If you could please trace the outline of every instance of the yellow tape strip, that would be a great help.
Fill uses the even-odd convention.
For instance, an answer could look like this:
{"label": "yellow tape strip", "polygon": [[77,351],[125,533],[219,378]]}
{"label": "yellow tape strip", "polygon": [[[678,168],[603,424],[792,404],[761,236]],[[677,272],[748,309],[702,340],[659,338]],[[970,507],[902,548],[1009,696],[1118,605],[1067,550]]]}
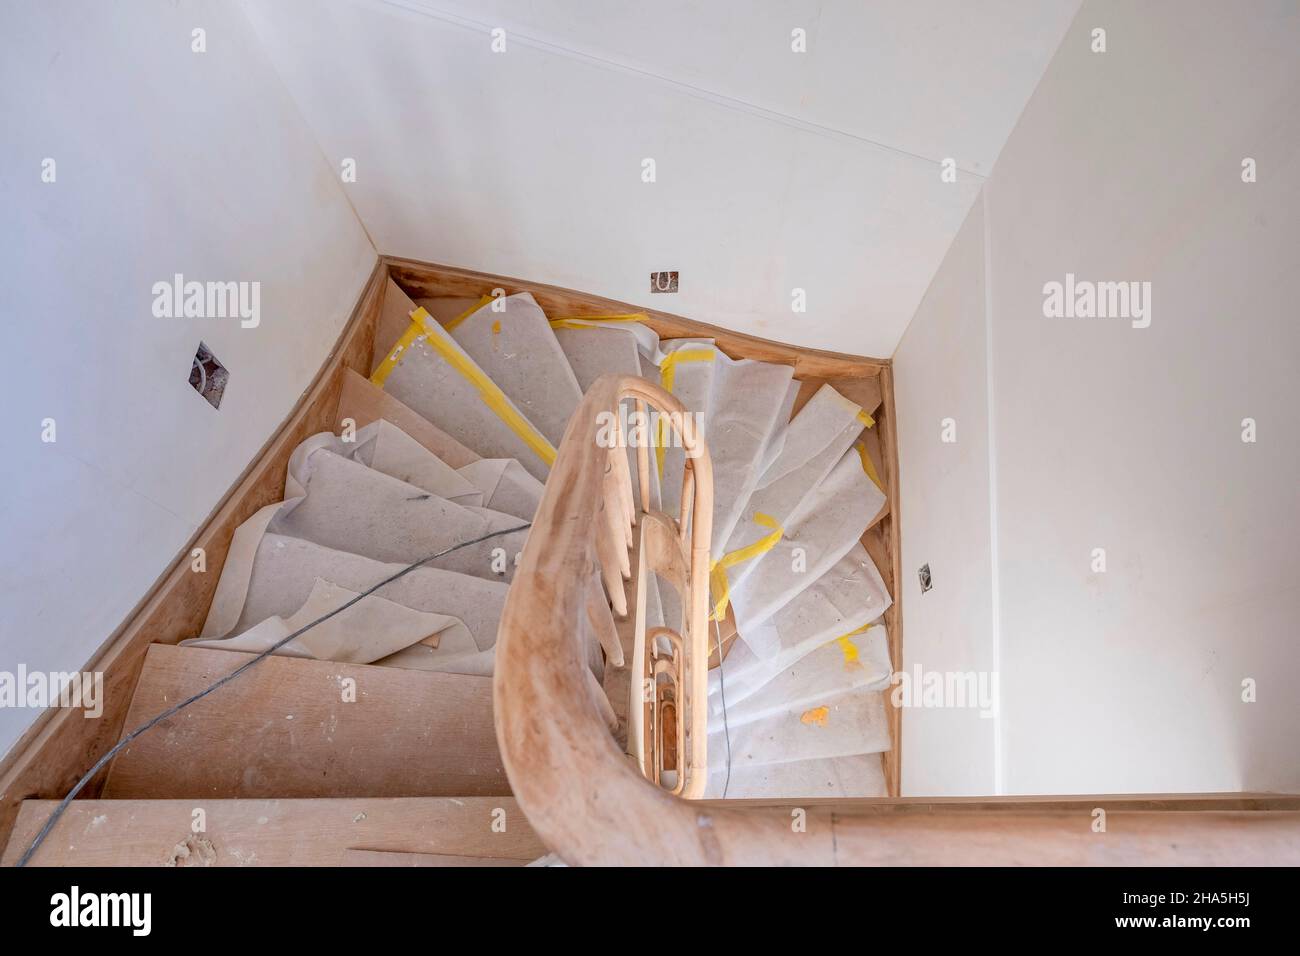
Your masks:
{"label": "yellow tape strip", "polygon": [[875,421],[865,410],[859,410],[857,416],[857,420],[861,422],[866,428],[874,427]]}
{"label": "yellow tape strip", "polygon": [[[591,325],[581,325],[581,323],[638,323],[649,318],[645,312],[607,312],[602,315],[560,315],[551,320],[551,325],[561,329],[590,329]],[[579,323],[574,325],[567,325],[563,323]]]}
{"label": "yellow tape strip", "polygon": [[548,466],[554,463],[557,451],[544,436],[519,412],[496,384],[446,335],[445,331],[422,306],[412,314],[412,320],[423,325],[426,336],[425,341],[436,350],[446,362],[475,388],[481,400]]}
{"label": "yellow tape strip", "polygon": [[840,646],[843,656],[845,665],[850,666],[859,662],[859,653],[858,649],[849,636],[844,636],[834,640]]}
{"label": "yellow tape strip", "polygon": [[485,305],[493,300],[493,296],[485,294],[481,296],[477,303],[470,307],[447,323],[444,327],[448,332],[452,331]]}
{"label": "yellow tape strip", "polygon": [[769,515],[757,511],[753,519],[756,524],[773,530],[767,535],[755,542],[725,555],[711,564],[710,572],[711,589],[715,602],[714,609],[709,620],[720,621],[724,619],[729,600],[729,584],[725,573],[727,569],[767,553],[780,541],[784,533],[783,528]]}
{"label": "yellow tape strip", "polygon": [[[686,362],[713,362],[716,357],[716,350],[710,347],[685,348],[666,354],[660,365],[662,387],[671,394],[673,390],[677,365]],[[656,447],[656,459],[658,475],[661,480],[663,476],[667,425],[661,415],[658,424]]]}
{"label": "yellow tape strip", "polygon": [[845,666],[860,664],[860,654],[857,645],[851,640],[854,636],[864,633],[874,626],[870,622],[828,642],[828,645],[832,643],[839,645],[843,655]]}
{"label": "yellow tape strip", "polygon": [[412,345],[416,338],[423,334],[423,329],[418,323],[413,322],[399,339],[382,362],[377,366],[370,379],[373,384],[382,388],[386,380],[396,367],[403,353]]}
{"label": "yellow tape strip", "polygon": [[883,492],[885,491],[882,483],[877,473],[873,463],[863,442],[859,441],[855,445],[860,457],[862,465],[864,471],[877,487]]}

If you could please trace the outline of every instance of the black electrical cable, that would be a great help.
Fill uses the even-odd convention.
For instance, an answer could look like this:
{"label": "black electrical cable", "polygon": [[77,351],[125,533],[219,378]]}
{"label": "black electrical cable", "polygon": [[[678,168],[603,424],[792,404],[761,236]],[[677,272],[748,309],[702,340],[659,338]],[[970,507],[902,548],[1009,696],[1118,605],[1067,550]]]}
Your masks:
{"label": "black electrical cable", "polygon": [[54,810],[17,863],[18,868],[26,865],[79,792],[121,749],[159,723],[193,703],[205,697],[252,667],[292,640],[357,603],[374,592],[430,562],[465,547],[496,537],[528,529],[531,523],[489,533],[438,552],[404,568],[313,621],[296,630],[215,682],[204,690],[182,701],[128,733],[103,755],[79,780]]}
{"label": "black electrical cable", "polygon": [[720,633],[720,623],[715,619],[715,634],[719,660],[718,668],[720,699],[722,710],[723,725],[727,751],[726,772],[722,794],[722,798],[725,799],[728,791],[731,772],[732,758],[725,692],[724,663]]}

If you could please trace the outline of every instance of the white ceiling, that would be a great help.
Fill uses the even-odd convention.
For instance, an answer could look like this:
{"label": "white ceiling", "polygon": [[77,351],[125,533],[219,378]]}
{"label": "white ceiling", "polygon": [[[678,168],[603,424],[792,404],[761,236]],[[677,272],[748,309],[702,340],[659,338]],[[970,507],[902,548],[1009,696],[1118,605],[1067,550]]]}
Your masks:
{"label": "white ceiling", "polygon": [[[655,307],[774,339],[862,354],[889,356],[1078,6],[1078,0],[826,2],[534,0],[345,0],[325,5],[304,0],[244,0],[250,18],[330,160],[356,159],[359,179],[346,189],[380,251],[546,281]],[[681,293],[650,298],[648,273],[665,268],[681,271]],[[959,165],[957,183],[942,183],[939,163],[949,156]],[[493,54],[489,34],[494,26],[506,29],[507,51]],[[808,53],[789,51],[794,27],[807,30]],[[656,159],[658,182],[641,183],[641,159]],[[806,289],[808,312],[791,312],[791,289]]]}

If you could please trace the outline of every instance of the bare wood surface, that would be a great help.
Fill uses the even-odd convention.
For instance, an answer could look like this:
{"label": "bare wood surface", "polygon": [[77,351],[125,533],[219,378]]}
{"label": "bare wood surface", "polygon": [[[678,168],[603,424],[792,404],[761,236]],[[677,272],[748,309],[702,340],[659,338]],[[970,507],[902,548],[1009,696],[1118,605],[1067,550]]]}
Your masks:
{"label": "bare wood surface", "polygon": [[[880,476],[885,485],[888,510],[878,525],[884,547],[885,568],[881,574],[894,601],[884,615],[892,669],[896,673],[904,671],[902,621],[903,588],[902,583],[899,501],[899,468],[892,368],[885,368],[881,375],[883,397],[877,416],[878,447],[884,469]],[[888,796],[901,796],[902,738],[902,713],[887,694],[886,699],[891,748],[882,757]]]}
{"label": "bare wood surface", "polygon": [[[476,858],[527,863],[547,853],[512,797],[466,797],[202,800],[75,800],[36,853],[31,866],[165,866],[169,865],[264,866],[322,866],[357,865],[348,855],[361,851],[385,854],[439,854],[472,862]],[[56,801],[26,801],[21,807],[13,838],[2,859],[3,865],[12,866],[52,811]],[[193,833],[194,809],[205,811],[205,833]]]}
{"label": "bare wood surface", "polygon": [[[198,701],[132,742],[113,762],[102,794],[107,798],[199,798],[504,795],[509,793],[492,728],[490,678],[272,656],[212,695]],[[214,649],[155,645],[150,648],[128,716],[128,725],[140,724],[244,664],[251,655]],[[345,700],[347,679],[355,682],[355,700]]]}
{"label": "bare wood surface", "polygon": [[372,353],[366,373],[367,377],[374,372],[412,323],[410,313],[415,306],[390,277],[386,281],[382,305],[376,318],[376,326],[372,342]]}

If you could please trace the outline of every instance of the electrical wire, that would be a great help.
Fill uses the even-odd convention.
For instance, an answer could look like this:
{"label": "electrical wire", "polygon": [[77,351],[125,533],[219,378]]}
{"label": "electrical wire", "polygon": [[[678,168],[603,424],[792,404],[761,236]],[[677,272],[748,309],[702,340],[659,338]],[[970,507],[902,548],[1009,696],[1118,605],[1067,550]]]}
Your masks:
{"label": "electrical wire", "polygon": [[204,690],[180,702],[128,733],[103,755],[77,782],[50,815],[32,843],[17,862],[18,867],[25,866],[49,834],[75,797],[96,774],[124,747],[162,721],[174,715],[191,704],[207,696],[251,668],[294,639],[359,602],[376,591],[430,562],[465,547],[499,536],[525,530],[532,526],[530,522],[511,528],[492,532],[458,544],[424,558],[404,568],[288,635],[212,684]]}
{"label": "electrical wire", "polygon": [[732,758],[725,692],[725,671],[720,632],[720,623],[715,619],[714,624],[716,643],[719,660],[718,668],[720,697],[722,711],[723,725],[727,751],[726,772],[722,794],[722,798],[725,799],[728,791],[731,773]]}

